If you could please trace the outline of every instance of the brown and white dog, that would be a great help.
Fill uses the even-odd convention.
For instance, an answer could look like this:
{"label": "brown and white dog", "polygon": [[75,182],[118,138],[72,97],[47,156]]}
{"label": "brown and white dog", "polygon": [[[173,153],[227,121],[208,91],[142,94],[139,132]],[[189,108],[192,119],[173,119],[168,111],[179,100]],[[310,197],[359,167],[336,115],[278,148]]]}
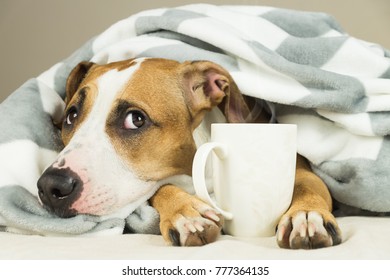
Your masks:
{"label": "brown and white dog", "polygon": [[[191,170],[194,155],[198,146],[209,139],[210,122],[241,122],[249,118],[254,101],[243,96],[227,71],[212,62],[198,61],[181,63],[169,60],[149,58],[129,60],[102,65],[86,62],[80,63],[71,73],[67,81],[66,92],[67,107],[62,127],[62,138],[66,146],[55,163],[46,170],[38,182],[39,196],[45,206],[61,217],[68,217],[78,214],[106,215],[127,207],[137,208],[146,197],[160,215],[160,231],[169,244],[187,246],[200,245],[215,241],[220,233],[222,218],[214,209],[186,191],[185,185],[191,181]],[[298,156],[294,195],[290,208],[280,220],[277,230],[277,243],[284,248],[317,248],[335,245],[341,243],[341,233],[332,213],[332,199],[326,186],[311,170],[305,159]],[[264,111],[255,121],[267,121],[268,115]]]}

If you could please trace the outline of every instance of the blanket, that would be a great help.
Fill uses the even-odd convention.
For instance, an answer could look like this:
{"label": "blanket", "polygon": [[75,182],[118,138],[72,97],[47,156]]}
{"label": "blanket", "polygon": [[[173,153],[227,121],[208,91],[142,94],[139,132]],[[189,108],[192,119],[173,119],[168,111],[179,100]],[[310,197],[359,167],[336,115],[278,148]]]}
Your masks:
{"label": "blanket", "polygon": [[388,170],[390,163],[390,113],[390,52],[378,45],[360,40],[346,34],[331,16],[321,13],[302,12],[261,6],[217,6],[205,4],[198,4],[172,8],[166,8],[144,11],[118,22],[99,35],[91,39],[68,58],[58,63],[37,77],[29,80],[6,99],[0,106],[0,230],[45,235],[101,234],[122,233],[125,226],[134,232],[158,233],[158,213],[145,202],[128,213],[101,217],[82,215],[67,219],[58,218],[47,212],[38,201],[36,182],[43,170],[53,162],[62,147],[59,130],[52,124],[61,121],[64,108],[64,100],[66,78],[73,67],[83,60],[105,63],[136,57],[162,57],[179,61],[192,60],[209,60],[221,65],[229,71],[243,94],[266,101],[273,110],[277,121],[283,123],[293,123],[298,125],[298,152],[309,159],[314,170],[327,184],[334,198],[342,203],[367,210],[383,212],[390,212],[390,176]]}

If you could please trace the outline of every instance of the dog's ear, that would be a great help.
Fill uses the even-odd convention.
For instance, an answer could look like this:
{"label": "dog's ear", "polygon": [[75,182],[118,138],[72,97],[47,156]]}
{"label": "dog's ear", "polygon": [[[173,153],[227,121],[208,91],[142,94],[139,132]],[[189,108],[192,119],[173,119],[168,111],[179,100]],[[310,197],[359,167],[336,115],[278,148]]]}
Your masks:
{"label": "dog's ear", "polygon": [[96,63],[86,61],[82,61],[72,70],[67,79],[66,88],[66,95],[65,102],[68,103],[72,98],[78,89],[81,83],[90,69]]}
{"label": "dog's ear", "polygon": [[230,74],[222,67],[214,63],[207,61],[195,61],[193,62],[186,62],[183,75],[184,85],[187,90],[188,94],[186,94],[187,102],[189,104],[190,112],[194,119],[197,126],[199,124],[205,112],[211,110],[213,107],[218,106],[222,109],[228,122],[234,123],[245,122],[245,121],[249,114],[249,109],[242,95]]}

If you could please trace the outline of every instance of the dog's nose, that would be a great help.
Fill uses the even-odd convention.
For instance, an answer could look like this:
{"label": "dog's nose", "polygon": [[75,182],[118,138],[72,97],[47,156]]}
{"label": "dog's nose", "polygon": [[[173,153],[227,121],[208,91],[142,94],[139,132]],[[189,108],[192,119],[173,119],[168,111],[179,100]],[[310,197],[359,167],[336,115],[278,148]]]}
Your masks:
{"label": "dog's nose", "polygon": [[69,168],[65,169],[59,169],[50,167],[44,172],[40,178],[37,183],[39,196],[43,204],[51,211],[61,217],[69,217],[73,216],[77,214],[74,210],[70,209],[71,205],[78,197],[81,191],[82,183],[79,177],[72,171]]}

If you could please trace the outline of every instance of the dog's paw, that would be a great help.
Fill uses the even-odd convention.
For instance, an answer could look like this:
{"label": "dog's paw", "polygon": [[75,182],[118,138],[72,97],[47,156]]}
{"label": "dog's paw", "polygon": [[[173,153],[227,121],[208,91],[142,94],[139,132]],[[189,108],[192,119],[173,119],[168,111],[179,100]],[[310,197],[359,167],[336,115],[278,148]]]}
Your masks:
{"label": "dog's paw", "polygon": [[175,246],[201,246],[215,241],[220,234],[223,221],[223,217],[208,205],[193,196],[191,202],[183,205],[174,210],[174,214],[169,217],[164,217],[160,224],[162,233],[165,240]]}
{"label": "dog's paw", "polygon": [[278,225],[277,233],[276,234],[278,245],[283,248],[300,249],[311,249],[327,247],[340,244],[341,242],[341,232],[333,215],[328,212],[322,214],[316,211],[299,211],[292,214],[286,213],[281,219]]}

